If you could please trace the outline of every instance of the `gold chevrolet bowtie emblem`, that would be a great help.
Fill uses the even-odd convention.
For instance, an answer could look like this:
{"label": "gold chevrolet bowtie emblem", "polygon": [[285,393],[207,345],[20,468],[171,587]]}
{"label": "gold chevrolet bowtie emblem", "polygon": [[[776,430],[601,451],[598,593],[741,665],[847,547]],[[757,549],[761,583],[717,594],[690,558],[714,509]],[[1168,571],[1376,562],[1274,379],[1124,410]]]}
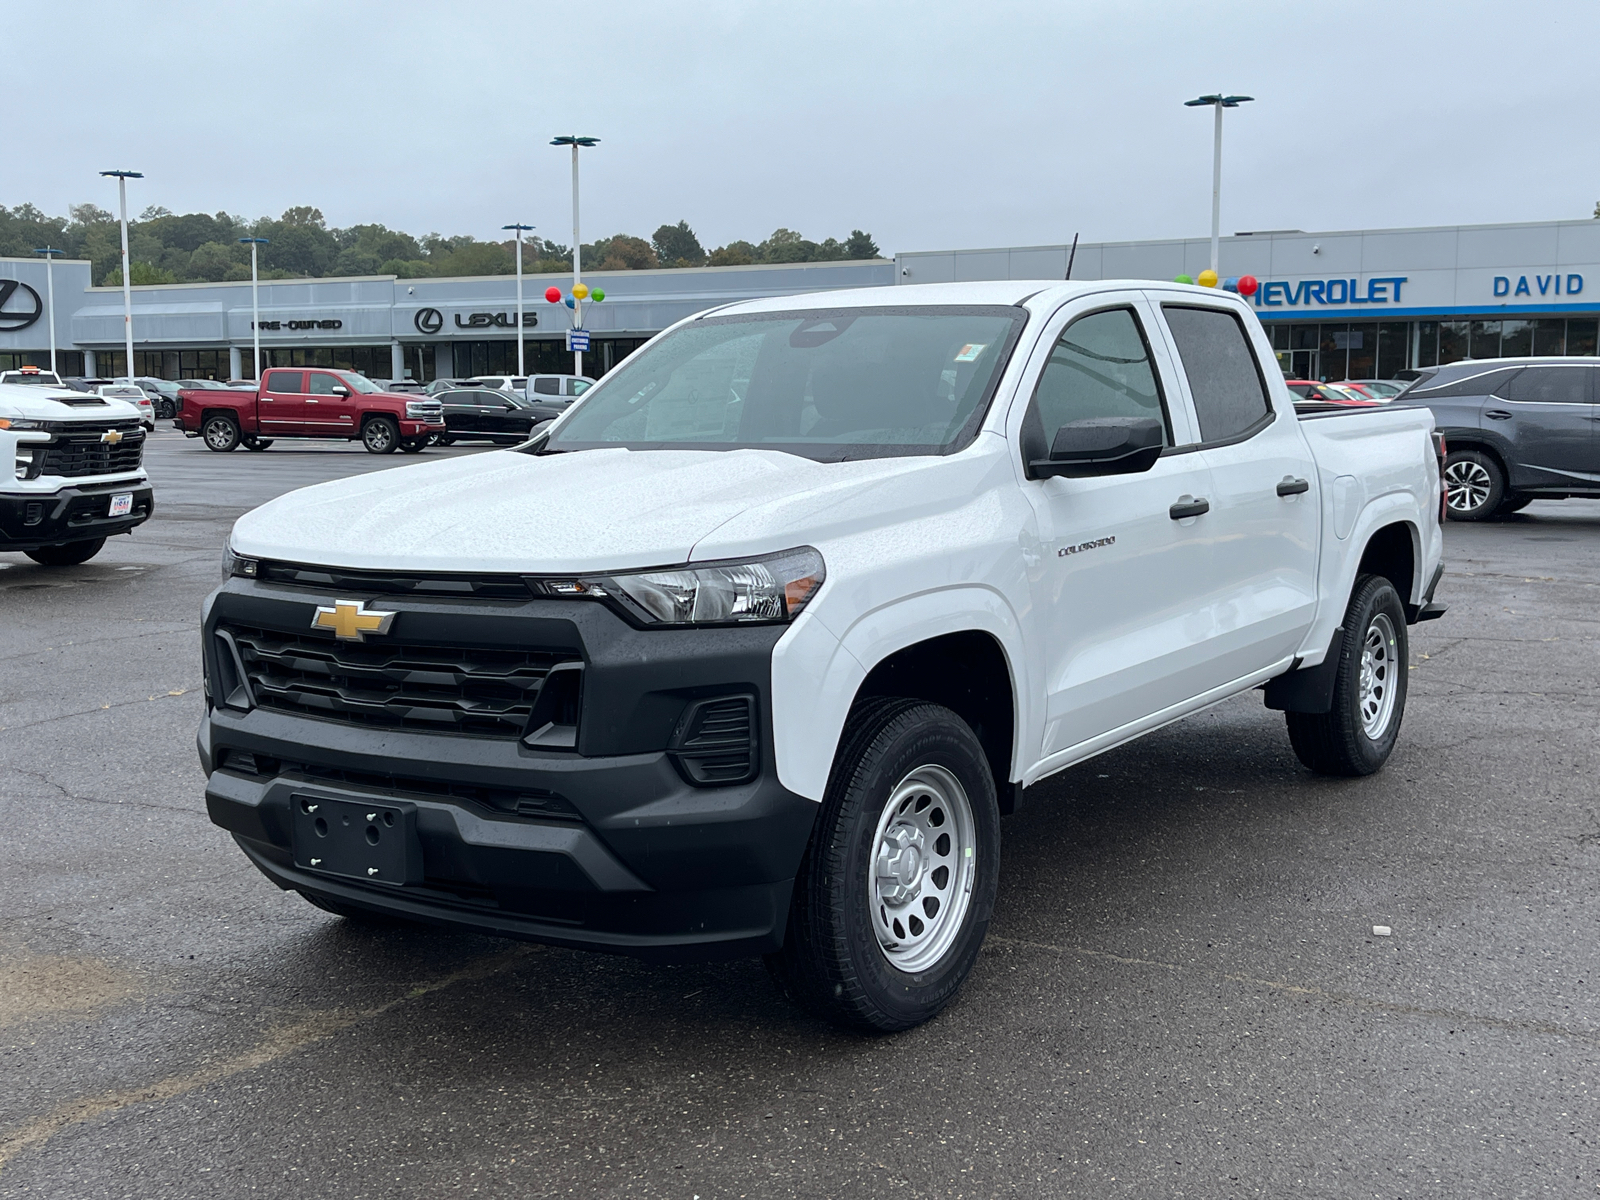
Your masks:
{"label": "gold chevrolet bowtie emblem", "polygon": [[108,430],[103,433],[100,439],[102,443],[110,445],[118,445],[125,435],[121,432],[116,430]]}
{"label": "gold chevrolet bowtie emblem", "polygon": [[337,600],[333,606],[318,607],[311,622],[312,628],[332,630],[338,639],[345,640],[364,641],[366,634],[371,633],[382,635],[388,632],[396,613],[366,610],[363,601],[349,600]]}

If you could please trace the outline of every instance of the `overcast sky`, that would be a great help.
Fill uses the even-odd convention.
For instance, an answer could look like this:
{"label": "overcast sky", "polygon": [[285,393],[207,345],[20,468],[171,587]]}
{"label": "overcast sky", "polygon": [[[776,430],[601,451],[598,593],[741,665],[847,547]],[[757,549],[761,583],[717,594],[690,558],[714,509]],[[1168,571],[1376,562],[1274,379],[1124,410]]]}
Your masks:
{"label": "overcast sky", "polygon": [[603,139],[584,159],[584,240],[687,219],[707,247],[789,226],[814,239],[868,229],[886,252],[967,247],[1206,235],[1209,231],[1211,115],[1181,101],[1217,89],[1258,98],[1226,118],[1223,230],[1365,228],[1589,217],[1600,192],[1597,0],[1257,0],[1249,4],[1104,0],[1046,3],[809,0],[805,3],[445,0],[100,3],[6,0],[7,95],[0,205],[31,201],[56,214],[85,199],[115,209],[115,186],[95,172],[125,166],[148,176],[130,185],[130,206],[274,216],[294,204],[319,206],[331,226],[377,221],[395,228],[497,237],[500,225],[522,219],[563,244],[571,237],[569,157],[546,142],[567,131]]}

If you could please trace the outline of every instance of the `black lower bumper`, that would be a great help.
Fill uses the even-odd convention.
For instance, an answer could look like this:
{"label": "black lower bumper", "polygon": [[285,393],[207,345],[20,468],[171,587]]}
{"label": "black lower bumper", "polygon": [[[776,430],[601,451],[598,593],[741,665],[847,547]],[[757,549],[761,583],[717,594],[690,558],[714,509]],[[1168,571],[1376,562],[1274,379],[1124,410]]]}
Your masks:
{"label": "black lower bumper", "polygon": [[[71,542],[78,542],[128,533],[151,517],[153,510],[153,492],[150,483],[141,481],[136,483],[65,487],[54,493],[38,495],[16,494],[0,497],[0,551],[22,551]],[[112,497],[132,493],[132,506],[128,515],[113,517],[108,515]]]}

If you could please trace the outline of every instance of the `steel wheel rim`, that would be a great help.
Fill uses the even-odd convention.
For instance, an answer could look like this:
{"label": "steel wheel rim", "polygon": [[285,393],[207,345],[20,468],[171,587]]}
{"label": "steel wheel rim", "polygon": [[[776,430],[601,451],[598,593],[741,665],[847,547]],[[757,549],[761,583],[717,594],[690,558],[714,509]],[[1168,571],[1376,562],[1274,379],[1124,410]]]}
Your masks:
{"label": "steel wheel rim", "polygon": [[387,426],[381,423],[375,422],[368,426],[364,439],[367,445],[377,449],[385,449],[391,442]]}
{"label": "steel wheel rim", "polygon": [[867,871],[873,926],[881,952],[893,968],[914,975],[938,964],[955,944],[970,905],[976,864],[975,824],[970,800],[957,778],[944,767],[928,764],[911,771],[893,788],[876,824]]}
{"label": "steel wheel rim", "polygon": [[219,421],[212,421],[207,424],[205,437],[208,445],[220,449],[226,447],[231,441],[231,430],[225,422]]}
{"label": "steel wheel rim", "polygon": [[1387,614],[1379,613],[1372,617],[1363,640],[1360,674],[1359,709],[1364,732],[1370,740],[1378,741],[1386,732],[1396,707],[1399,673],[1404,667],[1397,660],[1397,641],[1394,627]]}
{"label": "steel wheel rim", "polygon": [[1491,478],[1487,469],[1481,464],[1472,460],[1462,460],[1447,466],[1445,473],[1449,509],[1459,512],[1467,512],[1483,506],[1487,501],[1491,488]]}

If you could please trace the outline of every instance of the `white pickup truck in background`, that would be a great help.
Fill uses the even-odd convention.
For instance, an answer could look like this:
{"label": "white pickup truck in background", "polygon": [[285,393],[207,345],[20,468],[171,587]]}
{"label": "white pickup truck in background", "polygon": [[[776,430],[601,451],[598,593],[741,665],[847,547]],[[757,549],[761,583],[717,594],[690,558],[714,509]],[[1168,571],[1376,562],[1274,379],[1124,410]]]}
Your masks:
{"label": "white pickup truck in background", "polygon": [[1428,411],[1385,407],[1298,418],[1257,319],[1237,296],[1183,285],[1106,281],[934,285],[745,302],[681,322],[629,358],[526,447],[322,484],[281,497],[239,520],[203,627],[209,707],[199,735],[209,811],[268,877],[334,913],[419,918],[497,934],[662,958],[764,954],[796,1000],[846,1025],[897,1030],[929,1018],[952,997],[976,959],[995,899],[1001,820],[1033,782],[1228,697],[1263,685],[1301,761],[1314,771],[1355,776],[1380,769],[1396,742],[1406,701],[1407,625],[1442,613],[1432,596],[1442,571],[1438,452]]}

